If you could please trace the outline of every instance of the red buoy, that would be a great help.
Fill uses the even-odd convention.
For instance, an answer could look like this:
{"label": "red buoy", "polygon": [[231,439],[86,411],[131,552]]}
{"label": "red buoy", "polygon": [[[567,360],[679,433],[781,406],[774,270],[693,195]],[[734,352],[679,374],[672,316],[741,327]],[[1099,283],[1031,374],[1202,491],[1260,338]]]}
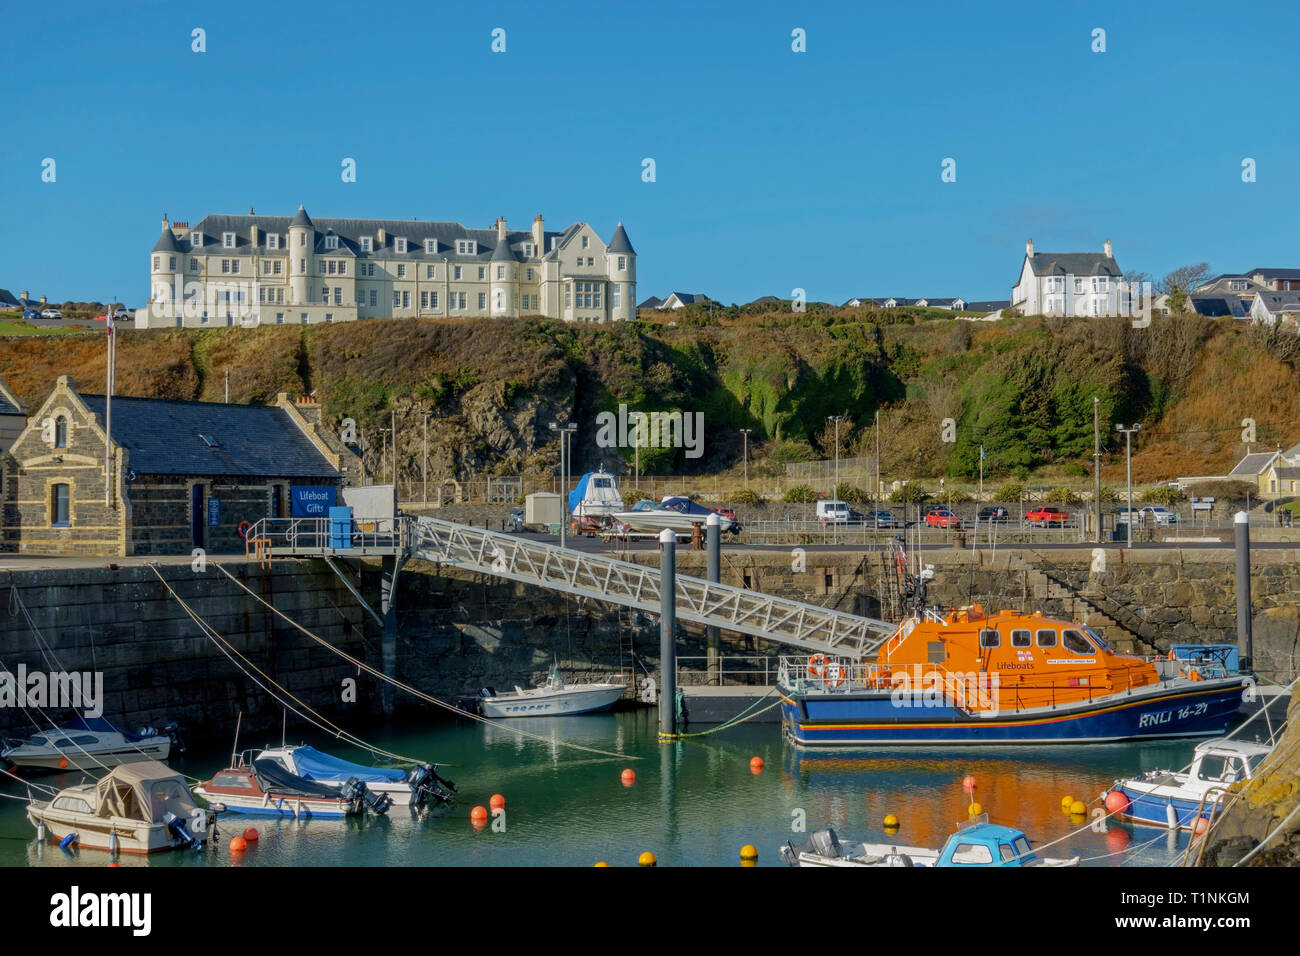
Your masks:
{"label": "red buoy", "polygon": [[490,810],[504,809],[505,805],[505,797],[500,794],[495,794],[490,799],[489,804]]}
{"label": "red buoy", "polygon": [[622,770],[621,777],[621,781],[625,787],[631,787],[635,782],[636,777],[635,772],[630,768]]}
{"label": "red buoy", "polygon": [[1193,831],[1194,835],[1199,836],[1205,833],[1209,827],[1209,820],[1203,816],[1198,816],[1194,822],[1193,827]]}
{"label": "red buoy", "polygon": [[248,843],[253,843],[258,841],[260,835],[258,829],[250,827],[243,832],[243,839]]}
{"label": "red buoy", "polygon": [[976,778],[972,775],[966,775],[962,782],[963,790],[967,792],[973,792],[977,787],[977,783]]}
{"label": "red buoy", "polygon": [[488,809],[480,805],[475,807],[471,810],[470,817],[471,821],[475,823],[483,824],[487,822],[489,816]]}
{"label": "red buoy", "polygon": [[757,773],[761,772],[764,767],[764,762],[762,758],[758,756],[755,756],[750,759],[749,765],[752,772]]}
{"label": "red buoy", "polygon": [[229,848],[231,853],[239,853],[244,852],[247,848],[246,840],[238,835],[230,840]]}
{"label": "red buoy", "polygon": [[1106,810],[1112,814],[1123,814],[1128,812],[1130,805],[1130,800],[1123,792],[1116,790],[1112,790],[1106,795],[1104,803]]}

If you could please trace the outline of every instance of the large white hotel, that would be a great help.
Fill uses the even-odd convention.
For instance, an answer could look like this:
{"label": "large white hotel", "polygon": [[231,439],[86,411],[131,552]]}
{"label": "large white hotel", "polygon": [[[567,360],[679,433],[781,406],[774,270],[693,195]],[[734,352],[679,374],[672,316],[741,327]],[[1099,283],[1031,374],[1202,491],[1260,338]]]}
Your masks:
{"label": "large white hotel", "polygon": [[607,245],[587,223],[574,223],[561,232],[547,232],[539,214],[528,231],[509,231],[501,218],[489,229],[469,229],[458,223],[413,220],[311,219],[301,206],[295,216],[209,215],[195,226],[163,219],[162,232],[150,255],[151,292],[148,307],[136,311],[136,324],[139,328],[318,323],[384,317],[483,317],[536,315],[573,321],[600,322],[635,318],[636,255],[620,222]]}

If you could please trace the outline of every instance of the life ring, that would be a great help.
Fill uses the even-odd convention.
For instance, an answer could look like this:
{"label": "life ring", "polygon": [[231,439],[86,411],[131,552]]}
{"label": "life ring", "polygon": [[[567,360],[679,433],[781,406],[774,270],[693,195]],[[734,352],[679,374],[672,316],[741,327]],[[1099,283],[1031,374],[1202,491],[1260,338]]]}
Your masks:
{"label": "life ring", "polygon": [[248,533],[251,528],[251,524],[249,521],[245,520],[240,522],[237,528],[237,532],[241,538],[247,538]]}
{"label": "life ring", "polygon": [[809,658],[807,666],[808,673],[810,677],[824,678],[827,661],[825,655],[818,653]]}
{"label": "life ring", "polygon": [[823,683],[829,687],[837,687],[842,686],[845,682],[842,665],[837,662],[832,662],[827,665]]}
{"label": "life ring", "polygon": [[1173,661],[1177,660],[1176,652],[1172,648],[1168,653],[1166,659],[1169,661]]}

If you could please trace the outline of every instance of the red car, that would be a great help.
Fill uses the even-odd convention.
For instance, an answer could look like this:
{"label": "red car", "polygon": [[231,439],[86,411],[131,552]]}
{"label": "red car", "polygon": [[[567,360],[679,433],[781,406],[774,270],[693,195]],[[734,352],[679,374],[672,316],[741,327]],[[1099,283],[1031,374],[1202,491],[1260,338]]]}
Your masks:
{"label": "red car", "polygon": [[1069,514],[1057,508],[1048,506],[1043,506],[1026,514],[1024,519],[1028,523],[1043,526],[1057,525],[1064,526],[1069,518]]}
{"label": "red car", "polygon": [[925,521],[928,526],[946,529],[961,529],[961,523],[957,516],[946,508],[932,508],[925,514]]}

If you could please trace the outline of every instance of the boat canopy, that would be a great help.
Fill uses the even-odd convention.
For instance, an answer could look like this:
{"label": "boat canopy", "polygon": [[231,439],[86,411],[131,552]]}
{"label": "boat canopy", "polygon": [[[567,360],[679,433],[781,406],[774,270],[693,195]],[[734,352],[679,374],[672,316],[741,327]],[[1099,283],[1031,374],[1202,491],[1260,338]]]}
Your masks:
{"label": "boat canopy", "polygon": [[676,496],[665,498],[659,507],[664,510],[670,510],[681,514],[705,517],[716,512],[685,497]]}
{"label": "boat canopy", "polygon": [[616,477],[603,471],[584,474],[574,489],[569,492],[568,498],[569,510],[575,514],[607,514],[623,510],[624,503],[617,489]]}
{"label": "boat canopy", "polygon": [[263,791],[279,795],[321,799],[340,798],[340,790],[338,786],[327,785],[301,777],[290,772],[272,759],[255,759],[252,764],[252,771]]}
{"label": "boat canopy", "polygon": [[95,788],[96,799],[94,814],[100,817],[122,817],[132,820],[157,824],[164,823],[164,813],[170,812],[181,818],[189,817],[197,808],[182,776],[158,761],[140,761],[119,765],[98,781]]}
{"label": "boat canopy", "polygon": [[406,780],[406,771],[400,769],[368,767],[343,760],[321,752],[309,746],[300,746],[293,749],[293,762],[299,776],[315,781],[334,781],[355,778],[366,783],[397,783]]}

